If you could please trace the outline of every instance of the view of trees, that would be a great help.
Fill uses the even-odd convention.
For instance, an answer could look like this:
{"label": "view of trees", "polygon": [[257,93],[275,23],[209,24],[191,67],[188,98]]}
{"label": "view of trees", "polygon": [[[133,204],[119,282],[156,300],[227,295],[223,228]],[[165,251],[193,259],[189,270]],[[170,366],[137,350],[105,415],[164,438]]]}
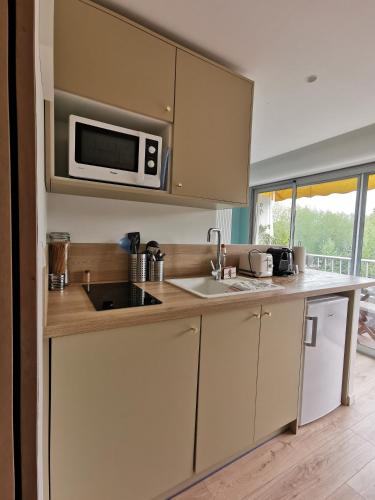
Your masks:
{"label": "view of trees", "polygon": [[272,213],[273,217],[273,235],[270,234],[270,225],[259,225],[258,230],[258,234],[257,241],[259,244],[270,245],[279,245],[288,246],[289,241],[290,225],[290,209],[276,204],[274,205]]}
{"label": "view of trees", "polygon": [[309,253],[350,257],[352,248],[353,227],[354,221],[354,215],[326,211],[312,210],[308,208],[299,208],[296,214],[296,218],[295,241],[302,241]]}
{"label": "view of trees", "polygon": [[[299,207],[296,213],[295,236],[295,242],[301,241],[308,251],[307,253],[335,256],[351,257],[354,218],[353,214],[338,213],[327,211],[322,211],[305,207]],[[290,209],[276,204],[273,208],[273,236],[269,234],[270,226],[259,226],[258,241],[262,244],[275,244],[287,246],[289,241],[290,221]],[[362,255],[362,259],[375,259],[375,210],[366,216]],[[370,274],[375,275],[375,266],[371,265]]]}
{"label": "view of trees", "polygon": [[364,232],[363,246],[362,253],[362,258],[375,259],[375,209],[370,215],[366,216]]}

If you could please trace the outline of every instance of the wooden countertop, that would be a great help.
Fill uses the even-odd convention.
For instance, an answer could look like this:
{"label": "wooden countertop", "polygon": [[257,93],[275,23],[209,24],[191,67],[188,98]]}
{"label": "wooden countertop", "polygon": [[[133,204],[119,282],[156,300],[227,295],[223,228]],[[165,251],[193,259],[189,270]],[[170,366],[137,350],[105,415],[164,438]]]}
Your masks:
{"label": "wooden countertop", "polygon": [[322,295],[347,291],[369,286],[375,286],[375,280],[312,270],[308,270],[304,273],[290,277],[273,277],[272,282],[286,287],[282,290],[276,290],[272,292],[260,292],[213,299],[204,299],[184,291],[168,283],[146,283],[138,285],[162,301],[160,305],[119,309],[107,311],[96,311],[81,285],[75,284],[68,287],[62,292],[48,292],[48,304],[47,323],[45,327],[44,336],[48,338],[111,329],[140,324],[144,324],[167,320],[200,315],[204,313],[233,308],[241,308],[259,303],[271,302]]}

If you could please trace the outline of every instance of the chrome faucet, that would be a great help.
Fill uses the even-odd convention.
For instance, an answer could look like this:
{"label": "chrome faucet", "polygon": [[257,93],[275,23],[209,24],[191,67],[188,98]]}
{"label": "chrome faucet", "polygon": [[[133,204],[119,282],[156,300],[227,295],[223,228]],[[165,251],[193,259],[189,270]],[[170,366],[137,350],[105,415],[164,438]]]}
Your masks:
{"label": "chrome faucet", "polygon": [[217,228],[211,228],[208,230],[207,237],[207,242],[211,242],[211,234],[213,233],[217,233],[217,253],[216,262],[215,265],[211,259],[212,273],[213,277],[214,275],[215,280],[220,280],[221,278],[222,264],[221,241],[221,230]]}

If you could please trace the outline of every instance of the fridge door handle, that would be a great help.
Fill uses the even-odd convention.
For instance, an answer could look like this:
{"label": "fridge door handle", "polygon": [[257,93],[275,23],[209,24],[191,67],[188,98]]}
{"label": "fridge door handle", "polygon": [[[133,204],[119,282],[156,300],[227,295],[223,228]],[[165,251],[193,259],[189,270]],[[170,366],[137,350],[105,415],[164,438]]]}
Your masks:
{"label": "fridge door handle", "polygon": [[316,316],[306,316],[305,318],[306,322],[309,321],[313,321],[312,330],[311,342],[306,341],[306,337],[305,336],[304,345],[307,346],[312,347],[316,347],[317,337],[317,333],[318,317]]}

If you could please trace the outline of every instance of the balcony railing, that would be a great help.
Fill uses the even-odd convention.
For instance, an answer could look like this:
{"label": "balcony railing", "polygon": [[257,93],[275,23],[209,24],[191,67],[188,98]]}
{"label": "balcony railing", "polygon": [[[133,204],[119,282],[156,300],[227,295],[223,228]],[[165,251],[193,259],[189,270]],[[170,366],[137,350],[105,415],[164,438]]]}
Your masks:
{"label": "balcony railing", "polygon": [[[351,274],[351,257],[347,257],[316,254],[307,254],[307,266],[313,269],[334,272],[341,274]],[[361,276],[366,277],[375,277],[375,259],[361,259]]]}
{"label": "balcony railing", "polygon": [[[365,290],[361,297],[357,341],[361,351],[375,358],[375,292],[374,288],[369,288]],[[307,254],[307,265],[311,268],[324,271],[330,271],[342,274],[350,274],[351,268],[351,258],[349,257],[327,255],[315,254]],[[361,259],[361,276],[375,278],[375,259]]]}

